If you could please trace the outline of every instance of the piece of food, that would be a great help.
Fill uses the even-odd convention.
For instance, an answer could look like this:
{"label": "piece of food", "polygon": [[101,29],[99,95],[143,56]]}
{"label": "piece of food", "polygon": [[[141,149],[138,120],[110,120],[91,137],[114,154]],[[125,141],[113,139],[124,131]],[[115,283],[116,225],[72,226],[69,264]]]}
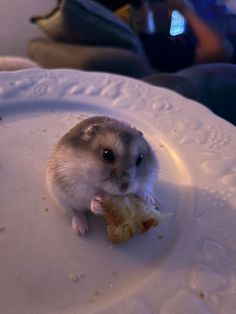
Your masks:
{"label": "piece of food", "polygon": [[116,244],[121,243],[126,241],[134,235],[138,233],[143,233],[147,232],[151,228],[157,226],[159,223],[158,213],[157,209],[157,205],[151,202],[146,202],[138,197],[131,195],[133,196],[105,196],[103,199],[102,205],[104,209],[104,213],[103,215],[107,223],[107,229],[109,237],[112,242]]}

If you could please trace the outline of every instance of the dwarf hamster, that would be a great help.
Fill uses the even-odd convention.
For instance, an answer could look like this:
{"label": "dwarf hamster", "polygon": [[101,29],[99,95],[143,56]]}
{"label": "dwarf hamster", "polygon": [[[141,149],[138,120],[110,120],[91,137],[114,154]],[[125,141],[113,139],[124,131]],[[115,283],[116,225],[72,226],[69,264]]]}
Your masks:
{"label": "dwarf hamster", "polygon": [[88,226],[84,212],[90,209],[95,212],[91,207],[91,201],[95,196],[108,194],[113,195],[126,195],[132,193],[146,195],[150,194],[156,177],[158,168],[157,159],[151,147],[145,139],[142,132],[122,121],[112,118],[104,116],[95,116],[86,119],[80,122],[61,138],[55,147],[48,162],[46,178],[47,182],[47,187],[52,195],[72,218],[72,227],[77,234],[84,235],[88,232]]}

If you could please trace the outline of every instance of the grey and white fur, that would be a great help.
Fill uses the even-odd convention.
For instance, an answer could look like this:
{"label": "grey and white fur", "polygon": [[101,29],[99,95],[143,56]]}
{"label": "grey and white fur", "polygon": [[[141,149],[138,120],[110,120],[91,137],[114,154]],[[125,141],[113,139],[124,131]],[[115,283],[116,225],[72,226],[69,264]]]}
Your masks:
{"label": "grey and white fur", "polygon": [[106,194],[113,195],[119,195],[136,194],[143,197],[150,197],[156,177],[158,166],[157,159],[151,147],[145,139],[141,132],[122,121],[104,116],[94,116],[86,119],[79,123],[61,138],[55,147],[51,156],[48,162],[46,179],[48,189],[53,197],[71,217],[73,230],[78,234],[85,235],[89,229],[85,215],[85,210],[90,210],[96,214],[101,214],[101,208],[98,206],[100,197]]}

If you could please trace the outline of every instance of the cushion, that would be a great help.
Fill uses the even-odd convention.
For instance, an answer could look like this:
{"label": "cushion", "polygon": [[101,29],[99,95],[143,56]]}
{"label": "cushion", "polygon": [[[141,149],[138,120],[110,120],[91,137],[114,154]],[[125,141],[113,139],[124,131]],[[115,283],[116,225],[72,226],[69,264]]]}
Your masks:
{"label": "cushion", "polygon": [[0,56],[0,71],[13,71],[31,68],[35,68],[40,67],[40,65],[27,58],[16,56]]}
{"label": "cushion", "polygon": [[83,44],[116,46],[131,50],[139,54],[143,55],[142,45],[134,31],[110,11],[101,5],[93,1],[87,0],[64,0],[50,13],[45,16],[35,17],[31,18],[31,22],[36,23],[52,40],[70,43]]}
{"label": "cushion", "polygon": [[143,80],[153,85],[165,87],[173,90],[183,95],[184,96],[202,103],[216,114],[235,125],[236,125],[236,70],[236,65],[228,63],[209,63],[211,64],[196,65],[174,73],[164,74],[156,74],[147,77]]}
{"label": "cushion", "polygon": [[117,48],[118,47],[99,46],[95,48],[90,45],[79,45],[57,42],[44,38],[39,39],[35,39],[30,42],[28,48],[28,52],[31,58],[45,68],[70,68],[91,71],[95,71],[113,73],[124,75],[136,78],[140,78],[149,74],[150,74],[151,70],[145,60],[137,54],[128,50]]}

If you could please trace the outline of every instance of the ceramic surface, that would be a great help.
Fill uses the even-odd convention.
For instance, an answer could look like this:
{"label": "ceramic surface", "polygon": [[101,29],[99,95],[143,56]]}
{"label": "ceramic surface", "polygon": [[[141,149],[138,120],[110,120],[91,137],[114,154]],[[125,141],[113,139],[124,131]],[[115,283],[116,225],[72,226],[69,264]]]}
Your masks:
{"label": "ceramic surface", "polygon": [[[0,212],[0,312],[6,314],[38,314],[111,313],[144,314],[235,313],[236,305],[236,241],[236,128],[216,116],[204,107],[169,90],[151,86],[136,80],[115,75],[64,70],[27,70],[0,74]],[[155,187],[155,193],[162,205],[163,215],[160,226],[143,235],[138,235],[123,245],[111,245],[107,236],[105,223],[101,217],[90,216],[90,232],[86,238],[77,237],[73,232],[70,225],[47,194],[44,177],[47,160],[52,148],[61,136],[79,121],[88,116],[103,114],[125,120],[141,130],[152,145],[159,159],[160,171]]]}

